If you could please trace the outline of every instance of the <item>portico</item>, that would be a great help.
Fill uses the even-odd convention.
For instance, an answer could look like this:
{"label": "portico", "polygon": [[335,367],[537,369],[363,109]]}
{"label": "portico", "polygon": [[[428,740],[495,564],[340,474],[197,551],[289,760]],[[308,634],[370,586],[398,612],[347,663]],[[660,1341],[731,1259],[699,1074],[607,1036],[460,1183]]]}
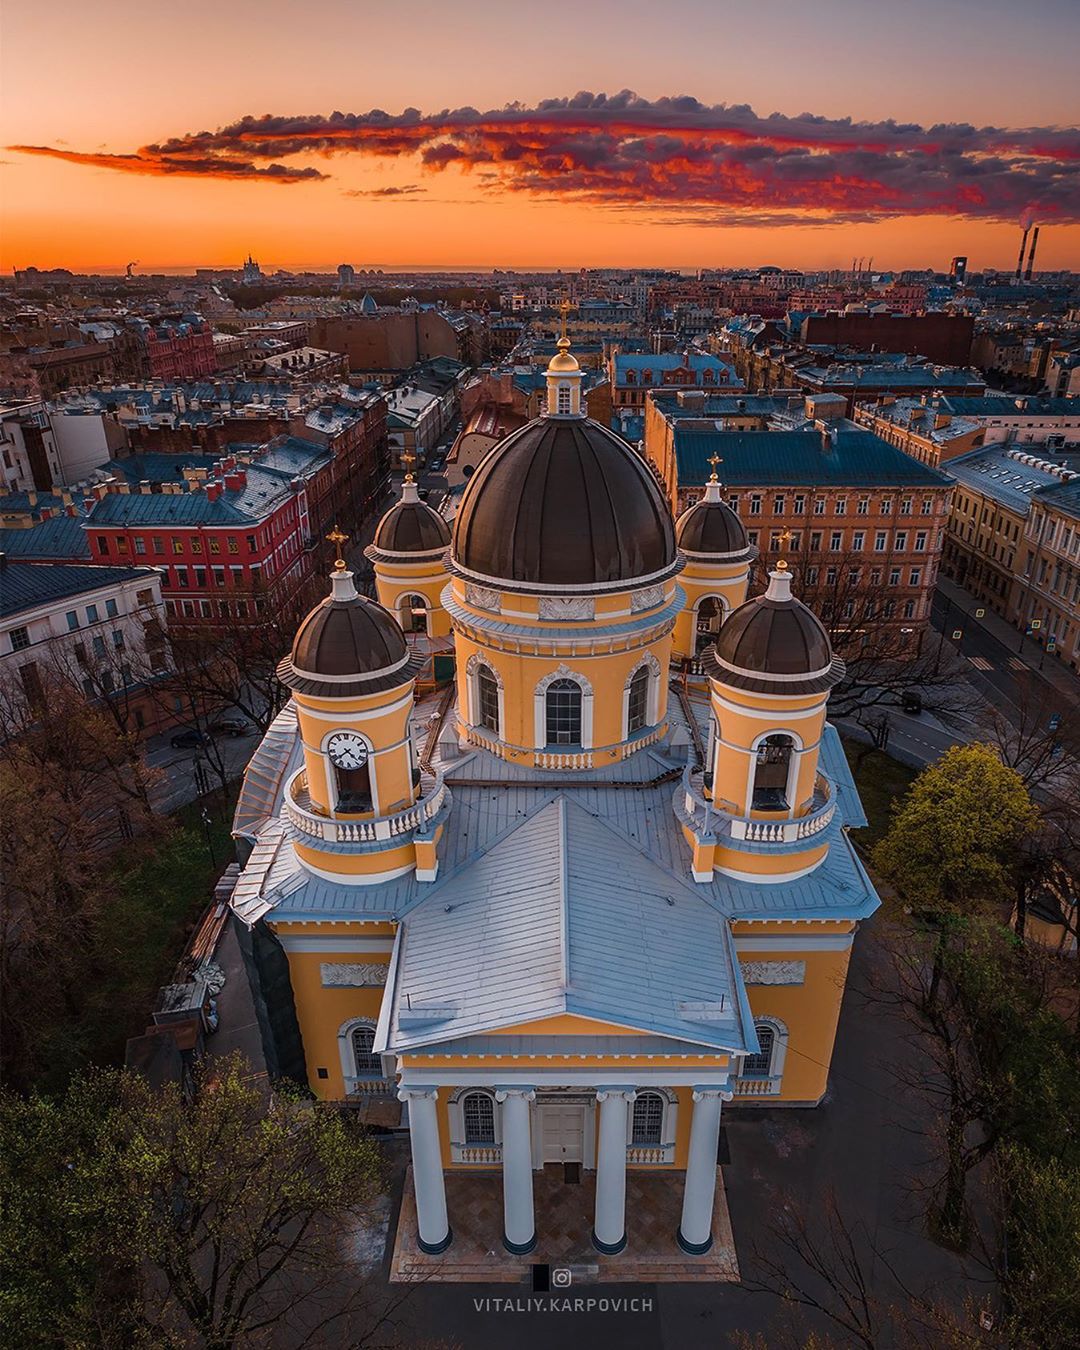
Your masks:
{"label": "portico", "polygon": [[[702,1256],[711,1249],[721,1105],[732,1097],[727,1068],[719,1062],[711,1074],[687,1069],[662,1074],[641,1069],[620,1081],[598,1082],[586,1072],[547,1070],[536,1075],[539,1082],[497,1082],[498,1074],[441,1074],[442,1086],[424,1080],[434,1075],[405,1072],[398,1095],[408,1106],[418,1248],[428,1255],[441,1255],[452,1243],[454,1217],[447,1204],[443,1159],[450,1154],[450,1173],[467,1170],[500,1175],[503,1217],[502,1245],[514,1256],[534,1252],[538,1238],[534,1179],[547,1168],[570,1165],[595,1177],[590,1236],[594,1250],[607,1256],[619,1255],[627,1246],[627,1176],[635,1171],[682,1172],[681,1218],[674,1236],[686,1256]],[[689,1121],[679,1125],[680,1111],[689,1111]],[[440,1123],[445,1125],[448,1138],[441,1137]]]}

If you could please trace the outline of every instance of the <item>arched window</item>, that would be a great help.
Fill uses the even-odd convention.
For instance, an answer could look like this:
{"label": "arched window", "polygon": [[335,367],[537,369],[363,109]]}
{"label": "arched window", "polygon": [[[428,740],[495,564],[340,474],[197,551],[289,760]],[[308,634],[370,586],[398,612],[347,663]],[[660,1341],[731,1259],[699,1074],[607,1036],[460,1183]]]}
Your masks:
{"label": "arched window", "polygon": [[662,1142],[662,1132],[664,1113],[664,1099],[656,1092],[645,1092],[638,1095],[633,1106],[631,1144],[637,1146],[659,1146]]}
{"label": "arched window", "polygon": [[760,1023],[755,1025],[760,1048],[759,1053],[748,1055],[745,1059],[741,1073],[741,1077],[770,1077],[773,1055],[776,1036],[775,1030],[770,1024]]}
{"label": "arched window", "polygon": [[478,724],[500,735],[499,702],[498,685],[492,672],[488,666],[481,664],[476,669],[477,709]]}
{"label": "arched window", "polygon": [[383,1077],[383,1069],[381,1057],[371,1052],[375,1035],[375,1027],[365,1024],[360,1024],[351,1031],[351,1041],[355,1066],[356,1077]]}
{"label": "arched window", "polygon": [[650,685],[650,672],[648,666],[642,666],[635,672],[630,681],[628,699],[627,734],[632,735],[646,727],[648,720],[648,701]]}
{"label": "arched window", "polygon": [[336,810],[348,814],[369,811],[373,809],[370,772],[370,759],[361,768],[347,769],[331,764],[336,786]]}
{"label": "arched window", "polygon": [[405,632],[422,633],[427,633],[427,601],[423,596],[414,594],[402,597],[401,606],[402,627]]}
{"label": "arched window", "polygon": [[636,384],[637,380],[636,373],[632,368],[626,372],[626,384],[631,385]]}
{"label": "arched window", "polygon": [[582,734],[582,688],[575,680],[563,678],[555,681],[548,686],[545,697],[546,723],[546,744],[550,746],[580,745]]}
{"label": "arched window", "polygon": [[695,654],[699,654],[716,639],[724,618],[724,605],[718,596],[706,596],[698,604],[696,614]]}
{"label": "arched window", "polygon": [[464,1129],[464,1141],[466,1145],[493,1145],[495,1140],[494,1100],[486,1093],[474,1092],[468,1094],[463,1098],[461,1106]]}
{"label": "arched window", "polygon": [[757,747],[752,800],[752,808],[763,810],[790,810],[789,791],[789,781],[795,747],[792,737],[782,732],[766,737]]}
{"label": "arched window", "polygon": [[703,373],[702,380],[704,384],[712,384],[714,379],[714,375],[711,369],[706,368]]}

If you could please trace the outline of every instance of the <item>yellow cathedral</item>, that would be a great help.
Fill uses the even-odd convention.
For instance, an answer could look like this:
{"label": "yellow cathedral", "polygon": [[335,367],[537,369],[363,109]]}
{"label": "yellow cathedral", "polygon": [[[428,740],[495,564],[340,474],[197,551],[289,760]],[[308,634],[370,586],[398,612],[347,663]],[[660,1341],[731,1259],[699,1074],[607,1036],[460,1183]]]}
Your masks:
{"label": "yellow cathedral", "polygon": [[[610,1257],[626,1247],[626,1175],[636,1168],[666,1174],[681,1198],[677,1242],[690,1259],[711,1249],[722,1104],[815,1106],[824,1096],[853,934],[879,902],[845,832],[865,822],[836,732],[825,719],[829,690],[844,674],[820,622],[793,594],[791,571],[779,560],[763,596],[746,599],[753,552],[715,474],[703,497],[675,522],[647,462],[621,438],[585,415],[581,372],[564,336],[547,372],[547,411],[494,447],[467,483],[451,527],[407,484],[370,545],[380,604],[361,597],[340,559],[327,598],[306,617],[278,674],[293,695],[249,764],[234,826],[246,860],[231,903],[240,919],[268,934],[284,953],[310,1090],[327,1102],[396,1094],[408,1116],[419,1248],[439,1254],[454,1241],[445,1177],[459,1169],[484,1170],[501,1190],[505,1249],[525,1254],[537,1243],[534,1173],[554,1162],[596,1172],[592,1243]],[[419,634],[453,639],[456,683],[418,699]]]}

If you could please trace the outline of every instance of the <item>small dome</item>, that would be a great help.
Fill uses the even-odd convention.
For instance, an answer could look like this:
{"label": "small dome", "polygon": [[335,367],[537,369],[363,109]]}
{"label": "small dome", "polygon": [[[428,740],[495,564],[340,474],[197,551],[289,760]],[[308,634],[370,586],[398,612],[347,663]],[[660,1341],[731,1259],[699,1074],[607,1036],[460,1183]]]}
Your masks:
{"label": "small dome", "polygon": [[415,483],[406,482],[401,500],[384,515],[377,526],[370,552],[393,554],[424,554],[445,550],[450,544],[450,532],[444,520],[418,496]]}
{"label": "small dome", "polygon": [[385,608],[357,594],[349,572],[339,572],[333,576],[333,592],[310,612],[300,624],[290,654],[278,666],[278,677],[289,687],[301,693],[319,697],[353,697],[404,684],[415,675],[414,663],[399,625]]}
{"label": "small dome", "polygon": [[580,368],[579,363],[569,350],[571,345],[568,339],[564,337],[557,342],[557,352],[552,358],[547,368],[547,374],[579,372]]}
{"label": "small dome", "polygon": [[510,435],[486,456],[467,485],[454,524],[451,559],[465,572],[496,581],[542,588],[630,585],[641,579],[675,571],[679,564],[669,508],[646,462],[621,438],[589,418],[541,417]]}
{"label": "small dome", "polygon": [[680,515],[675,528],[677,545],[686,553],[717,556],[733,560],[752,556],[746,532],[736,513],[720,498],[720,483],[710,482],[703,497]]}
{"label": "small dome", "polygon": [[710,677],[731,687],[775,694],[799,695],[825,691],[843,679],[844,661],[834,658],[828,633],[816,615],[790,593],[790,573],[783,569],[771,572],[768,592],[743,604],[725,620],[716,642],[704,655],[705,668]]}

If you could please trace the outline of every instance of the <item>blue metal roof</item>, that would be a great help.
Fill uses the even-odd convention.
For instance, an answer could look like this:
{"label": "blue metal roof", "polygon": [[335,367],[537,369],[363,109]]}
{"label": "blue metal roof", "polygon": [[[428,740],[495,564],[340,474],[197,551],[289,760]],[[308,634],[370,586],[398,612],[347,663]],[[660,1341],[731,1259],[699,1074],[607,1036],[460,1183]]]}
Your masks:
{"label": "blue metal roof", "polygon": [[114,589],[126,581],[144,580],[148,583],[160,577],[153,569],[82,565],[51,562],[13,562],[5,559],[0,572],[0,617],[7,618],[54,601],[104,588]]}
{"label": "blue metal roof", "polygon": [[82,518],[60,515],[23,528],[0,528],[0,549],[8,558],[31,560],[89,560],[90,552]]}
{"label": "blue metal roof", "polygon": [[697,423],[677,423],[674,438],[679,487],[704,486],[713,470],[708,458],[716,452],[722,457],[724,483],[731,488],[746,486],[830,486],[850,488],[943,487],[951,481],[947,475],[920,462],[869,431],[838,430],[835,443],[826,444],[818,431],[730,431],[704,427]]}

